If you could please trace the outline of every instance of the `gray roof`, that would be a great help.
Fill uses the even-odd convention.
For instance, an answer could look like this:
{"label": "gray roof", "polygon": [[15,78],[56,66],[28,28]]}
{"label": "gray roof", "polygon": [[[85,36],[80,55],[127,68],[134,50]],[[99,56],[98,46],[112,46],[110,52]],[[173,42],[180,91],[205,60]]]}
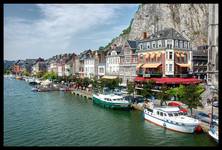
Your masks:
{"label": "gray roof", "polygon": [[207,57],[208,55],[208,51],[206,50],[193,50],[193,57],[198,56],[203,56]]}
{"label": "gray roof", "polygon": [[109,56],[114,49],[117,53],[117,55],[118,55],[122,53],[122,46],[118,46],[113,49],[109,49],[107,53],[107,56],[108,54]]}
{"label": "gray roof", "polygon": [[127,40],[127,41],[129,44],[130,48],[135,49],[137,48],[138,42],[139,41],[131,40]]}
{"label": "gray roof", "polygon": [[189,41],[185,38],[178,32],[174,29],[172,28],[167,28],[163,30],[160,30],[160,31],[153,33],[155,34],[152,34],[147,38],[141,41],[150,41],[164,39],[169,39],[180,40]]}

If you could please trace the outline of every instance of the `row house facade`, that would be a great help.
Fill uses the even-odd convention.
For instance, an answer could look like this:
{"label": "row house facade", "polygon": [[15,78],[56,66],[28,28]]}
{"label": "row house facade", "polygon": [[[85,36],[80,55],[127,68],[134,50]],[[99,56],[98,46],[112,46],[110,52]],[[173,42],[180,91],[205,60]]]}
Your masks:
{"label": "row house facade", "polygon": [[104,74],[111,76],[119,76],[120,60],[120,54],[122,50],[122,47],[120,46],[118,47],[115,45],[111,47],[108,51],[106,57],[106,65],[105,70],[106,68],[106,73]]}
{"label": "row house facade", "polygon": [[193,71],[194,77],[195,75],[198,79],[202,79],[206,80],[207,78],[207,70],[208,54],[208,45],[202,45],[204,46],[199,46],[195,49],[193,49]]}
{"label": "row house facade", "polygon": [[102,50],[98,50],[96,54],[96,68],[97,66],[96,74],[99,80],[102,76],[104,76],[106,72],[106,51]]}
{"label": "row house facade", "polygon": [[25,61],[19,60],[15,62],[12,67],[12,73],[15,74],[19,75],[23,72],[25,68],[24,63],[24,62]]}
{"label": "row house facade", "polygon": [[134,78],[138,75],[136,74],[137,58],[138,58],[137,49],[138,41],[135,41],[127,40],[123,46],[120,59],[120,68],[119,73],[120,77],[122,80],[122,85],[126,86],[128,81],[134,81]]}
{"label": "row house facade", "polygon": [[78,67],[77,65],[78,69],[76,70],[79,70],[78,75],[79,77],[84,78],[87,73],[84,69],[85,69],[85,62],[84,64],[85,60],[86,59],[87,59],[89,54],[90,56],[92,52],[91,50],[86,50],[84,51],[78,55]]}
{"label": "row house facade", "polygon": [[138,76],[147,77],[183,77],[187,76],[187,74],[192,72],[192,54],[191,45],[187,39],[186,39],[179,33],[174,29],[172,28],[168,28],[157,32],[140,41],[138,45],[138,55],[137,74]]}
{"label": "row house facade", "polygon": [[32,74],[35,75],[39,72],[46,72],[47,70],[47,66],[44,60],[45,59],[39,58],[38,58],[35,63],[32,67]]}

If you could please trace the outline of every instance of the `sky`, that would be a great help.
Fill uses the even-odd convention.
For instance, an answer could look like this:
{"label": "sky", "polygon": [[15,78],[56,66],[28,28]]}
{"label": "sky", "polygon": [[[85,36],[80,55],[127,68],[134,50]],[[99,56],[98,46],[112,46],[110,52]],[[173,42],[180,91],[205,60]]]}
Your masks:
{"label": "sky", "polygon": [[47,59],[58,54],[70,53],[74,53],[78,54],[87,49],[96,50],[101,46],[106,46],[113,38],[118,36],[124,29],[128,27],[137,9],[139,4],[4,4],[4,59],[7,60],[29,59],[41,57]]}

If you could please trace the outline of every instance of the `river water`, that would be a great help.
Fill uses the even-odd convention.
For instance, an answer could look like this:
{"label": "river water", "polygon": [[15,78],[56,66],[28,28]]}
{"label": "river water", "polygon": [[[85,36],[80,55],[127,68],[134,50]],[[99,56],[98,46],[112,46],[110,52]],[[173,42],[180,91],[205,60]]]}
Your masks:
{"label": "river water", "polygon": [[171,131],[164,129],[144,120],[142,112],[136,110],[126,111],[106,109],[92,103],[92,101],[70,94],[72,93],[56,92],[36,93],[31,91],[31,86],[24,81],[4,78],[4,146],[214,146],[217,144],[206,134],[187,134]]}

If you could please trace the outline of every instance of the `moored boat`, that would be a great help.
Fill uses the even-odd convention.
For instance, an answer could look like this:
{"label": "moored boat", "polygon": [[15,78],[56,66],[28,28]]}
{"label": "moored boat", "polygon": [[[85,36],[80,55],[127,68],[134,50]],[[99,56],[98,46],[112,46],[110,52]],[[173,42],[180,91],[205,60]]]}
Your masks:
{"label": "moored boat", "polygon": [[196,129],[200,127],[199,125],[199,121],[196,119],[186,116],[181,113],[180,114],[180,109],[177,107],[168,107],[170,106],[164,107],[153,107],[153,105],[151,102],[149,106],[150,107],[144,108],[144,119],[149,121],[159,126],[172,130],[185,133],[194,133]]}
{"label": "moored boat", "polygon": [[95,103],[108,108],[119,109],[125,109],[130,107],[130,103],[128,101],[124,100],[122,96],[120,96],[112,94],[106,94],[108,95],[102,94],[93,94],[93,103]]}
{"label": "moored boat", "polygon": [[219,142],[218,131],[218,126],[216,124],[211,126],[209,131],[208,132],[209,135],[218,143]]}

